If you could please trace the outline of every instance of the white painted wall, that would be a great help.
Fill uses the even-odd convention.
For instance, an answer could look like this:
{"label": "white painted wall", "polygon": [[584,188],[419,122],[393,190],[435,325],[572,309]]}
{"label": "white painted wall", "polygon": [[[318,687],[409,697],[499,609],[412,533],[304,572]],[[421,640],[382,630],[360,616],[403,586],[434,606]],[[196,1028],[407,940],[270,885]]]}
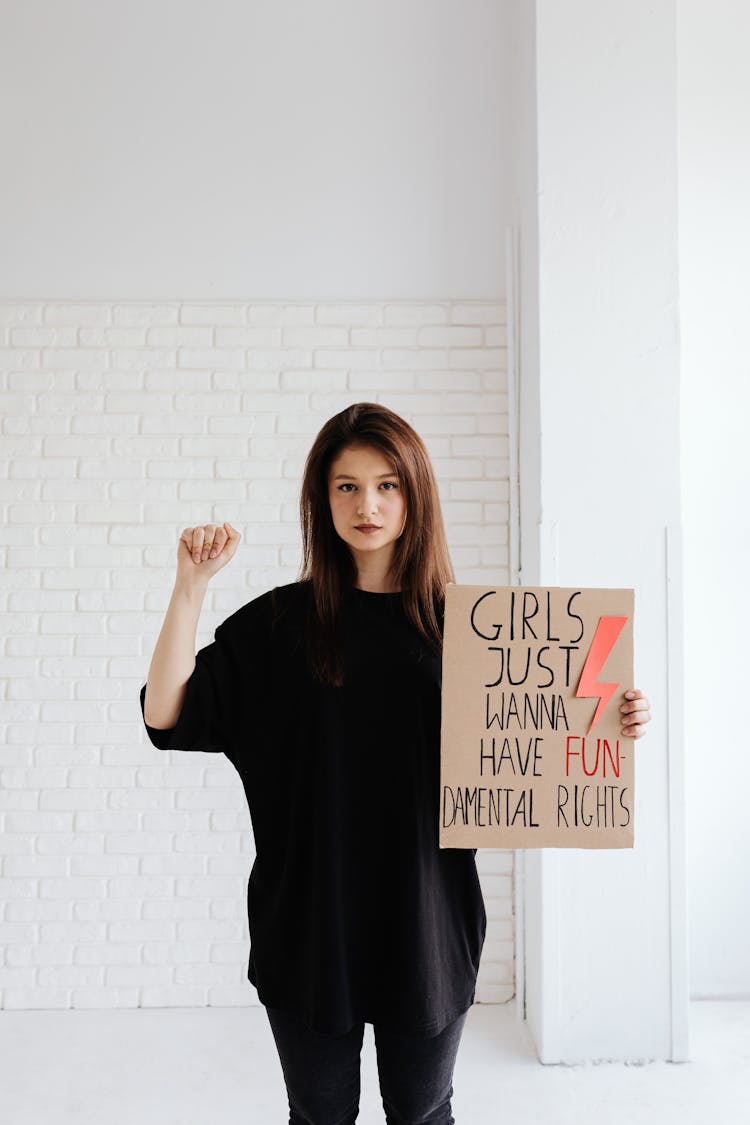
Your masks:
{"label": "white painted wall", "polygon": [[0,102],[4,107],[4,170],[0,182],[0,298],[162,299],[266,299],[497,298],[504,295],[503,233],[509,208],[506,144],[508,43],[504,0],[248,0],[104,0],[14,0],[4,4],[0,48]]}
{"label": "white painted wall", "polygon": [[680,286],[682,357],[682,464],[685,535],[685,583],[691,994],[695,997],[750,997],[750,959],[747,938],[750,928],[750,759],[740,706],[747,696],[746,658],[748,615],[743,599],[750,574],[750,550],[748,424],[750,417],[750,364],[747,335],[750,270],[750,75],[746,49],[750,36],[750,8],[739,0],[720,0],[709,7],[698,0],[682,0],[678,5],[680,229]]}
{"label": "white painted wall", "polygon": [[[2,528],[5,690],[0,802],[0,880],[4,900],[0,989],[5,1008],[246,1003],[243,889],[250,862],[246,813],[228,767],[164,760],[145,742],[135,692],[144,675],[168,596],[176,530],[231,505],[245,534],[240,567],[214,591],[198,643],[241,601],[295,575],[299,548],[295,489],[316,427],[344,404],[369,397],[401,411],[425,436],[440,478],[452,554],[460,582],[507,581],[508,461],[504,307],[504,237],[509,205],[506,4],[495,0],[248,0],[135,0],[124,7],[112,0],[13,0],[3,6],[0,64],[6,162],[0,182],[0,408],[4,461]],[[506,1001],[514,991],[513,853],[487,850],[478,857],[490,921],[478,997]]]}

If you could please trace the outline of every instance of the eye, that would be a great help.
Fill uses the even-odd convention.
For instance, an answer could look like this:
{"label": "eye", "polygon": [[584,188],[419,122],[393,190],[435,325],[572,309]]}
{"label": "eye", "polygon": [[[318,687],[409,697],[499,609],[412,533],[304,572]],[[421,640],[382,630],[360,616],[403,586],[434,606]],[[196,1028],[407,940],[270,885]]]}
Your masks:
{"label": "eye", "polygon": [[340,491],[348,490],[355,487],[352,483],[348,482],[338,486],[337,490]]}
{"label": "eye", "polygon": [[393,482],[386,481],[382,483],[382,487],[384,487],[388,490],[396,489],[399,487],[397,483]]}

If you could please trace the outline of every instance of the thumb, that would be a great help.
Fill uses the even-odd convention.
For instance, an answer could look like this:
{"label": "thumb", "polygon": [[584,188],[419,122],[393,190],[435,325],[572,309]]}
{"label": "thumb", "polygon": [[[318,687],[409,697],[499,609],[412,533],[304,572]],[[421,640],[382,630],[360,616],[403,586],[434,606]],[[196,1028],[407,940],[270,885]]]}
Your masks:
{"label": "thumb", "polygon": [[232,551],[236,550],[241,538],[240,532],[227,521],[225,521],[223,526],[227,533],[228,537],[228,543],[231,547]]}

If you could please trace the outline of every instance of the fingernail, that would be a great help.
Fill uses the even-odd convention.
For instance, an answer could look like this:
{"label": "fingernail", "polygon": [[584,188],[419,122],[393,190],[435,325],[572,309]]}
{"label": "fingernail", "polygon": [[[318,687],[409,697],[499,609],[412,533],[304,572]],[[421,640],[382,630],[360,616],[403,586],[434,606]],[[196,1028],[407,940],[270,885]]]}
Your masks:
{"label": "fingernail", "polygon": [[210,557],[212,558],[216,556],[217,552],[216,549],[212,549],[210,553]]}

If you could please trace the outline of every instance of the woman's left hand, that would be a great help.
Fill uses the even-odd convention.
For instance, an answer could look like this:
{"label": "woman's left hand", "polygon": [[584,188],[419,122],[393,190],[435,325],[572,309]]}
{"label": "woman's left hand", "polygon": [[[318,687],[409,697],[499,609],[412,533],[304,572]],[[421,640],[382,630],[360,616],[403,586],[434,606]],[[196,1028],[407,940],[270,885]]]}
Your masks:
{"label": "woman's left hand", "polygon": [[647,733],[646,724],[651,721],[650,702],[643,692],[637,689],[631,689],[625,693],[625,700],[621,707],[622,736],[635,739],[641,738]]}

